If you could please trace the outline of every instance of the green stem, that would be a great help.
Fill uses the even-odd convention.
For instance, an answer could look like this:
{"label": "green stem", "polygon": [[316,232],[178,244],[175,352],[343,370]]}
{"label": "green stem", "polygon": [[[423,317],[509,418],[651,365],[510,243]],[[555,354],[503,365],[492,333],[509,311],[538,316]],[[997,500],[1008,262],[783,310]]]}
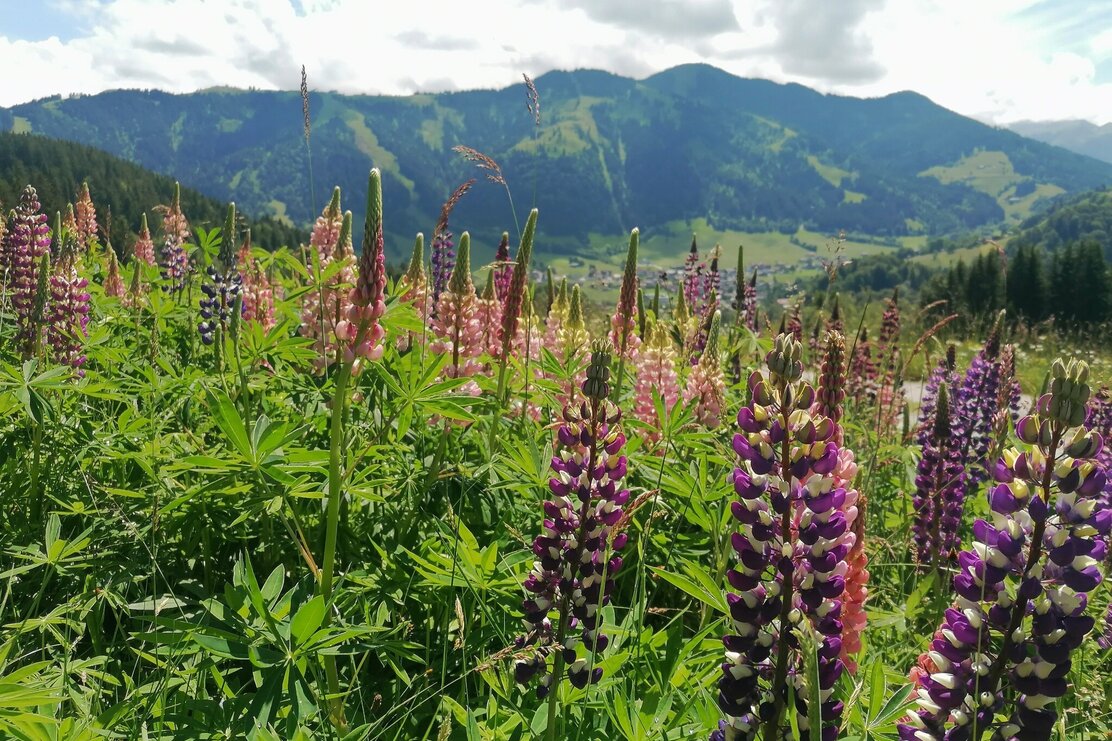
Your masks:
{"label": "green stem", "polygon": [[41,422],[33,421],[33,456],[30,477],[30,502],[31,524],[39,521],[41,514],[41,494],[39,490],[39,478],[42,440],[43,434]]}
{"label": "green stem", "polygon": [[561,600],[560,611],[560,621],[556,637],[556,647],[553,674],[553,680],[548,699],[546,737],[546,741],[555,741],[556,735],[558,700],[558,695],[565,664],[562,646],[567,632],[569,612],[566,595]]}

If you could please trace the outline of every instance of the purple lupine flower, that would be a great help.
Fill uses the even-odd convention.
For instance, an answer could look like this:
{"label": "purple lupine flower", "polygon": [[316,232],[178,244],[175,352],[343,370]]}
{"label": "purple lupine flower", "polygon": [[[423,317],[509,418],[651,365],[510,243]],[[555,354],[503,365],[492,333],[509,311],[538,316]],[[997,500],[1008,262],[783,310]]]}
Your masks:
{"label": "purple lupine flower", "polygon": [[494,286],[497,298],[500,302],[504,302],[509,291],[514,267],[514,261],[510,259],[509,240],[509,233],[504,231],[496,251],[494,270]]}
{"label": "purple lupine flower", "polygon": [[940,387],[945,386],[951,389],[957,388],[956,359],[956,350],[953,345],[949,345],[944,356],[932,371],[925,385],[920,403],[918,425],[916,433],[916,440],[920,446],[925,446],[930,437],[933,428],[934,412],[937,397]]}
{"label": "purple lupine flower", "polygon": [[183,291],[187,282],[190,269],[189,256],[184,246],[190,235],[189,224],[181,208],[180,193],[180,185],[175,183],[174,196],[169,206],[159,206],[156,210],[163,212],[162,231],[162,251],[163,273],[167,283],[163,288],[172,293],[179,294]]}
{"label": "purple lupine flower", "polygon": [[[741,462],[731,475],[737,497],[731,511],[740,526],[731,539],[739,561],[726,577],[736,593],[728,594],[732,631],[723,639],[726,650],[717,702],[727,721],[712,738],[754,738],[759,725],[765,727],[763,738],[780,739],[787,728],[782,722],[789,682],[795,690],[799,728],[808,729],[807,700],[821,703],[822,739],[835,739],[843,704],[833,698],[834,686],[846,667],[839,657],[842,643],[841,603],[847,570],[846,558],[855,540],[846,514],[847,492],[832,475],[840,457],[833,422],[810,412],[817,396],[813,388],[803,380],[802,346],[786,334],[777,337],[772,351],[766,356],[767,376],[756,370],[748,380],[751,402],[737,413],[740,430],[732,442]],[[804,652],[793,628],[808,627],[817,640],[819,687],[810,689],[804,681]],[[806,696],[816,690],[819,698]]]}
{"label": "purple lupine flower", "polygon": [[17,336],[24,358],[30,358],[35,352],[37,329],[35,325],[34,309],[39,291],[39,273],[41,260],[50,250],[51,234],[46,214],[40,212],[41,206],[35,188],[29,185],[22,191],[19,203],[14,211],[10,214],[0,250],[0,275],[16,316]]}
{"label": "purple lupine flower", "polygon": [[988,479],[988,454],[992,443],[994,424],[1002,379],[1002,369],[999,360],[1000,345],[999,338],[1000,321],[999,317],[983,347],[972,360],[954,396],[954,406],[955,434],[959,441],[963,462],[968,472],[968,485],[972,490]]}
{"label": "purple lupine flower", "polygon": [[431,304],[434,315],[440,295],[445,289],[455,266],[455,252],[452,232],[446,231],[435,233],[431,249],[431,277],[432,299]]}
{"label": "purple lupine flower", "polygon": [[237,239],[235,222],[236,216],[234,204],[230,204],[223,231],[219,254],[217,258],[207,269],[207,280],[201,286],[200,312],[201,318],[198,328],[203,344],[212,344],[216,338],[216,330],[226,331],[242,291],[242,280],[234,254]]}
{"label": "purple lupine flower", "polygon": [[915,479],[915,491],[912,499],[914,511],[912,530],[917,562],[920,566],[938,567],[956,558],[966,491],[966,471],[957,445],[961,443],[954,438],[951,420],[948,386],[942,385],[938,390],[930,434],[924,444]]}
{"label": "purple lupine flower", "polygon": [[991,470],[996,483],[987,498],[993,519],[975,521],[973,545],[958,556],[959,569],[952,582],[957,596],[946,615],[917,676],[919,706],[898,727],[900,738],[909,741],[992,738],[1050,739],[1056,718],[1055,701],[1066,693],[1071,653],[1082,644],[1096,621],[1085,613],[1089,595],[1102,581],[1099,563],[1106,555],[1105,539],[1112,527],[1112,512],[1096,506],[1107,477],[1093,461],[1104,446],[1100,434],[1084,429],[1088,366],[1072,360],[1067,367],[1060,360],[1053,363],[1051,391],[1038,400],[1035,412],[1016,423],[1018,447],[1007,449]]}
{"label": "purple lupine flower", "polygon": [[550,498],[544,504],[545,517],[542,534],[535,539],[532,549],[537,559],[523,585],[529,594],[523,605],[526,633],[516,641],[519,651],[531,647],[531,656],[515,662],[515,678],[523,685],[541,673],[536,693],[543,699],[563,677],[564,669],[573,685],[580,688],[599,681],[603,670],[595,665],[597,656],[607,647],[608,637],[600,632],[600,608],[608,604],[615,576],[623,564],[619,552],[628,538],[619,528],[630,492],[620,486],[627,472],[627,458],[620,453],[626,439],[620,428],[621,410],[609,401],[610,349],[600,344],[595,346],[582,388],[583,402],[566,406],[557,435],[557,453],[551,461]]}
{"label": "purple lupine flower", "polygon": [[56,363],[72,367],[79,378],[85,375],[83,367],[86,361],[84,350],[90,298],[87,288],[88,280],[79,274],[78,253],[86,248],[81,234],[67,234],[63,240],[49,280],[49,301],[44,312],[46,339]]}

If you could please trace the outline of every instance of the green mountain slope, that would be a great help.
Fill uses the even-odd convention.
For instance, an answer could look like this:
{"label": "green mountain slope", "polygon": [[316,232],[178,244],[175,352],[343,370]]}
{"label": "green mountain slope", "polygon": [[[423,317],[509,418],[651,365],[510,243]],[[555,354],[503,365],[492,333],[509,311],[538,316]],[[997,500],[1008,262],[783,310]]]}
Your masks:
{"label": "green mountain slope", "polygon": [[[170,202],[174,186],[173,178],[153,173],[135,164],[83,145],[35,136],[0,133],[0,205],[4,213],[16,204],[23,188],[29,183],[36,188],[44,208],[49,213],[64,210],[67,203],[74,201],[76,190],[83,181],[88,181],[101,225],[105,226],[108,207],[112,214],[111,234],[117,248],[129,247],[142,215],[146,211],[152,229],[160,222],[152,207]],[[186,187],[181,192],[183,210],[194,226],[214,227],[222,223],[226,213],[226,204]],[[269,217],[249,222],[254,243],[270,247],[294,245],[305,238],[302,231]]]}
{"label": "green mountain slope", "polygon": [[[177,178],[215,198],[235,200],[249,210],[309,223],[333,183],[344,187],[347,206],[357,211],[364,198],[366,172],[372,164],[382,168],[394,235],[431,230],[442,200],[465,178],[482,175],[450,149],[465,143],[500,162],[520,212],[533,203],[542,209],[542,227],[549,246],[573,253],[594,234],[617,234],[637,224],[647,232],[661,225],[704,217],[714,229],[795,233],[800,226],[829,233],[842,229],[872,235],[951,232],[1023,219],[1044,198],[1112,183],[1112,166],[964,118],[910,92],[870,100],[824,95],[801,86],[738,78],[706,65],[686,65],[638,81],[598,71],[553,72],[538,79],[543,124],[535,129],[522,85],[501,90],[393,97],[311,94],[314,188],[310,188],[299,95],[293,92],[211,90],[185,95],[132,91],[39,101],[0,111],[0,127],[87,143]],[[482,180],[458,207],[452,221],[486,240],[513,223],[502,188]]]}
{"label": "green mountain slope", "polygon": [[1054,252],[1082,242],[1094,242],[1100,245],[1106,260],[1112,263],[1112,190],[1101,190],[1066,199],[1053,204],[1044,212],[1025,221],[1015,235],[1008,242],[1009,248],[1034,246],[1044,251]]}

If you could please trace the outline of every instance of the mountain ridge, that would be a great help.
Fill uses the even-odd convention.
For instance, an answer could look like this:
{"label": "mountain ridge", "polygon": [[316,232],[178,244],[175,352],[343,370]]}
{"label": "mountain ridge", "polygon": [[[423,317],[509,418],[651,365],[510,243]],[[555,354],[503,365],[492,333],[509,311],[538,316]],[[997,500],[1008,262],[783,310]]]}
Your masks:
{"label": "mountain ridge", "polygon": [[[598,70],[558,71],[539,76],[541,127],[535,127],[522,87],[403,96],[353,95],[311,91],[313,183],[309,183],[300,98],[296,91],[226,90],[177,94],[154,91],[121,91],[38,101],[0,110],[0,130],[18,130],[86,143],[177,178],[221,200],[235,200],[253,211],[307,224],[334,183],[344,187],[345,205],[358,213],[365,195],[366,171],[373,165],[381,167],[396,234],[429,231],[443,201],[458,182],[483,175],[450,151],[462,143],[493,157],[500,164],[519,206],[537,205],[542,210],[542,231],[561,251],[572,252],[591,236],[703,217],[720,228],[791,233],[801,226],[834,233],[840,230],[880,236],[963,231],[1022,221],[1037,205],[1065,192],[1078,192],[1112,183],[1112,166],[960,116],[911,90],[865,99],[821,93],[801,85],[737,77],[708,65],[681,65],[638,80]],[[452,220],[489,239],[514,223],[502,189],[480,182],[459,205]]]}

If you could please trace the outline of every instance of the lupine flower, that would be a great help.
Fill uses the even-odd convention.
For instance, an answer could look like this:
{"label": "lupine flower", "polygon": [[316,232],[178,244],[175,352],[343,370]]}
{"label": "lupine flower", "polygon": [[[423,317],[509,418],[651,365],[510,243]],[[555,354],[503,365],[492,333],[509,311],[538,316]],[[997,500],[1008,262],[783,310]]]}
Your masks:
{"label": "lupine flower", "polygon": [[182,293],[186,284],[190,268],[189,257],[184,245],[190,236],[189,224],[181,209],[180,198],[180,185],[175,183],[174,195],[170,205],[158,207],[163,214],[162,228],[162,258],[165,277],[168,283],[167,288],[171,293]]}
{"label": "lupine flower", "polygon": [[959,570],[952,582],[958,598],[947,612],[919,676],[919,707],[898,727],[901,740],[981,738],[988,731],[993,738],[1044,739],[1051,738],[1057,716],[1054,702],[1067,693],[1071,654],[1082,644],[1096,621],[1086,613],[1089,595],[1103,580],[1098,563],[1106,557],[1106,538],[1112,525],[1112,511],[1098,508],[1098,497],[1108,478],[1094,462],[1102,447],[1101,435],[1085,429],[1088,368],[1084,363],[1055,361],[1050,391],[1039,399],[1035,411],[1015,425],[1020,447],[1007,449],[991,470],[996,483],[988,497],[992,520],[976,520],[973,545],[958,556]]}
{"label": "lupine flower", "polygon": [[513,265],[506,291],[500,322],[501,346],[496,353],[503,364],[507,362],[513,340],[515,338],[525,296],[532,248],[538,215],[538,210],[534,208],[530,213],[526,223],[518,253]]}
{"label": "lupine flower", "polygon": [[627,458],[620,453],[626,439],[620,428],[621,410],[608,400],[610,354],[600,345],[593,350],[582,387],[582,402],[565,407],[557,438],[556,454],[551,461],[550,499],[544,503],[543,529],[532,545],[537,559],[523,585],[528,595],[523,605],[526,634],[516,640],[517,649],[532,648],[532,655],[515,663],[515,679],[523,685],[540,675],[536,695],[543,699],[566,676],[573,686],[582,688],[601,679],[603,670],[595,664],[608,645],[608,637],[601,632],[601,609],[609,603],[615,576],[623,566],[618,553],[627,543],[627,534],[617,531],[630,492],[620,486],[627,473]]}
{"label": "lupine flower", "polygon": [[754,268],[751,279],[744,289],[744,301],[743,305],[745,320],[745,326],[751,331],[755,333],[759,331],[758,316],[758,300],[756,284],[757,282],[757,270]]}
{"label": "lupine flower", "polygon": [[[848,567],[845,560],[854,542],[845,511],[848,492],[832,477],[840,455],[831,420],[810,413],[817,394],[803,379],[802,347],[787,335],[779,335],[766,358],[767,375],[757,371],[749,377],[750,403],[738,412],[740,431],[733,439],[740,463],[731,476],[737,496],[731,510],[740,527],[731,539],[739,560],[728,573],[728,581],[737,594],[728,594],[732,632],[724,637],[726,652],[717,702],[727,720],[719,738],[755,738],[759,725],[766,727],[762,738],[779,740],[788,728],[782,719],[791,684],[796,693],[797,727],[809,732],[807,704],[819,702],[823,739],[835,739],[843,704],[833,698],[834,687],[845,668],[842,659],[842,601]],[[796,632],[811,632],[817,639],[818,688],[805,683],[804,652],[814,650],[800,645]]]}
{"label": "lupine flower", "polygon": [[834,438],[836,443],[842,444],[840,423],[846,396],[845,339],[841,334],[831,332],[826,335],[824,343],[824,352],[821,365],[816,404],[812,412],[828,419],[838,427]]}
{"label": "lupine flower", "polygon": [[74,207],[74,214],[76,225],[76,235],[83,249],[87,250],[95,239],[98,231],[96,212],[87,181],[83,182]]}
{"label": "lupine flower", "polygon": [[[477,300],[470,270],[470,236],[466,231],[461,237],[459,253],[449,282],[440,296],[436,313],[430,324],[436,337],[430,344],[431,352],[448,354],[452,360],[444,369],[445,375],[450,378],[474,376],[482,370],[482,363],[478,360],[484,351],[483,330],[477,315]],[[478,395],[479,387],[470,383],[465,389],[465,394]]]}
{"label": "lupine flower", "polygon": [[544,344],[550,351],[559,356],[562,351],[559,343],[559,339],[563,326],[567,321],[570,308],[570,300],[566,276],[561,281],[559,289],[554,300],[550,305],[545,324]]}
{"label": "lupine flower", "polygon": [[526,294],[510,355],[526,366],[524,391],[521,395],[515,395],[511,400],[511,413],[519,415],[524,411],[531,419],[538,420],[542,417],[540,406],[530,398],[530,383],[541,377],[540,359],[543,334],[540,330],[533,303],[532,288],[526,288]]}
{"label": "lupine flower", "polygon": [[[625,364],[632,363],[637,354],[641,341],[636,332],[638,316],[636,299],[638,290],[637,261],[639,230],[634,228],[631,232],[621,287],[615,311],[611,319],[610,339],[619,359],[619,367],[623,369]],[[624,379],[618,377],[618,384],[622,383]]]}
{"label": "lupine flower", "polygon": [[924,388],[919,410],[919,419],[916,434],[916,440],[920,446],[925,446],[931,435],[933,429],[934,411],[939,390],[943,386],[951,389],[958,388],[958,376],[956,372],[956,350],[953,345],[949,345],[946,352],[929,376]]}
{"label": "lupine flower", "polygon": [[958,430],[963,461],[968,471],[970,488],[976,488],[989,477],[987,456],[991,446],[1002,375],[999,359],[999,333],[1002,316],[998,318],[984,346],[973,359],[965,374],[955,398],[955,418],[962,424]]}
{"label": "lupine flower", "polygon": [[898,299],[898,288],[895,288],[890,298],[886,301],[877,342],[877,362],[882,383],[889,383],[896,372],[896,365],[894,357],[898,347],[901,326]]}
{"label": "lupine flower", "polygon": [[938,391],[932,426],[932,433],[923,447],[915,479],[916,488],[913,498],[914,517],[912,530],[917,562],[922,566],[939,566],[956,558],[966,492],[967,474],[959,447],[961,441],[953,435],[948,388],[942,385]]}
{"label": "lupine flower", "polygon": [[349,294],[346,321],[342,320],[336,325],[336,338],[344,342],[344,361],[358,363],[363,359],[374,361],[380,359],[384,351],[383,340],[385,332],[379,320],[385,312],[386,271],[385,266],[382,195],[380,170],[373,168],[369,174],[367,212],[359,262],[357,279]]}
{"label": "lupine flower", "polygon": [[133,247],[133,255],[135,259],[141,262],[152,266],[156,264],[156,259],[154,249],[154,245],[148,225],[145,212],[141,218],[141,224],[137,240]]}
{"label": "lupine flower", "polygon": [[350,304],[350,287],[355,283],[355,268],[353,254],[351,212],[341,212],[339,188],[335,188],[331,200],[315,223],[311,235],[306,267],[310,273],[310,289],[302,294],[300,334],[314,341],[313,348],[316,352],[314,367],[319,373],[336,361],[340,354],[340,342],[337,337],[337,326],[346,318]]}
{"label": "lupine flower", "polygon": [[450,277],[453,273],[456,261],[452,231],[435,232],[431,249],[431,276],[432,302],[434,311],[438,309],[440,296],[447,286]]}
{"label": "lupine flower", "polygon": [[567,319],[561,327],[556,338],[556,357],[560,359],[565,369],[571,373],[571,381],[564,383],[563,390],[558,399],[561,406],[576,403],[585,376],[587,359],[585,349],[589,346],[591,338],[586,326],[582,304],[582,298],[579,286],[575,285],[572,289]]}
{"label": "lupine flower", "polygon": [[125,294],[125,289],[120,272],[118,260],[114,251],[109,243],[107,250],[107,272],[102,286],[105,295],[117,298],[122,298]]}
{"label": "lupine flower", "polygon": [[661,439],[660,425],[654,399],[654,392],[661,398],[665,413],[669,413],[681,396],[676,365],[677,360],[672,339],[664,322],[654,320],[651,324],[649,341],[642,347],[635,362],[636,372],[633,393],[633,417],[647,426],[641,437],[646,449],[653,449]]}
{"label": "lupine flower", "polygon": [[[401,301],[411,304],[422,322],[427,323],[430,311],[427,280],[424,265],[424,237],[422,233],[417,233],[410,261],[406,271],[399,280],[399,288]],[[411,332],[406,332],[399,337],[397,341],[398,350],[403,351],[411,347],[414,341],[419,341],[423,338],[419,333]]]}
{"label": "lupine flower", "polygon": [[61,231],[76,236],[78,233],[77,221],[73,204],[69,202],[66,207],[65,215],[63,216],[61,224]]}
{"label": "lupine flower", "polygon": [[17,335],[25,360],[35,355],[35,338],[38,332],[34,320],[34,310],[40,282],[39,271],[42,257],[50,252],[51,234],[46,214],[40,212],[41,206],[35,189],[28,184],[22,192],[19,204],[9,217],[0,252],[0,270],[16,316]]}
{"label": "lupine flower", "polygon": [[720,354],[719,342],[721,311],[715,311],[707,335],[707,339],[698,364],[694,366],[687,377],[684,392],[684,402],[688,405],[694,405],[694,415],[696,420],[707,428],[714,429],[720,424],[721,416],[725,408],[725,383]]}
{"label": "lupine flower", "polygon": [[200,312],[201,318],[198,328],[203,344],[211,344],[215,342],[218,328],[223,337],[235,310],[241,311],[242,278],[236,265],[234,254],[234,246],[237,240],[235,221],[236,216],[234,204],[230,204],[223,230],[219,256],[206,268],[207,279],[201,286]]}
{"label": "lupine flower", "polygon": [[50,278],[49,299],[44,312],[46,339],[56,363],[72,367],[79,378],[86,374],[83,369],[86,359],[83,349],[86,333],[90,297],[87,289],[88,281],[80,275],[78,255],[84,248],[77,235],[67,234],[59,239],[60,245]]}
{"label": "lupine flower", "polygon": [[877,395],[877,371],[873,356],[873,350],[867,327],[862,326],[853,349],[853,356],[849,372],[850,386],[854,403],[858,405],[875,402]]}
{"label": "lupine flower", "polygon": [[509,233],[504,231],[495,253],[495,281],[496,297],[500,302],[505,300],[509,290],[513,272],[514,264],[510,257],[509,246]]}
{"label": "lupine flower", "polygon": [[685,259],[682,292],[685,302],[694,313],[700,305],[703,297],[702,291],[703,287],[702,266],[699,260],[699,255],[695,235],[693,235],[690,250]]}
{"label": "lupine flower", "polygon": [[481,329],[481,344],[484,353],[492,357],[500,356],[502,347],[501,324],[502,307],[495,286],[495,271],[492,267],[488,272],[484,289],[476,304],[476,317]]}
{"label": "lupine flower", "polygon": [[245,238],[237,254],[236,261],[239,272],[242,277],[242,317],[245,322],[254,322],[267,331],[276,326],[274,291],[269,277],[252,255],[251,233],[249,229],[245,233]]}
{"label": "lupine flower", "polygon": [[997,458],[1006,442],[1009,431],[1019,417],[1019,409],[1022,393],[1019,381],[1016,377],[1015,350],[1013,345],[1009,344],[1002,347],[999,357],[1000,371],[1000,380],[993,421],[989,459]]}
{"label": "lupine flower", "polygon": [[718,310],[718,302],[717,295],[710,293],[704,301],[703,314],[697,317],[694,333],[691,339],[689,356],[687,359],[690,365],[695,365],[699,362],[704,351],[713,317]]}
{"label": "lupine flower", "polygon": [[803,341],[803,326],[801,312],[801,306],[799,302],[792,303],[786,327],[787,333],[791,334],[796,341],[802,343]]}

